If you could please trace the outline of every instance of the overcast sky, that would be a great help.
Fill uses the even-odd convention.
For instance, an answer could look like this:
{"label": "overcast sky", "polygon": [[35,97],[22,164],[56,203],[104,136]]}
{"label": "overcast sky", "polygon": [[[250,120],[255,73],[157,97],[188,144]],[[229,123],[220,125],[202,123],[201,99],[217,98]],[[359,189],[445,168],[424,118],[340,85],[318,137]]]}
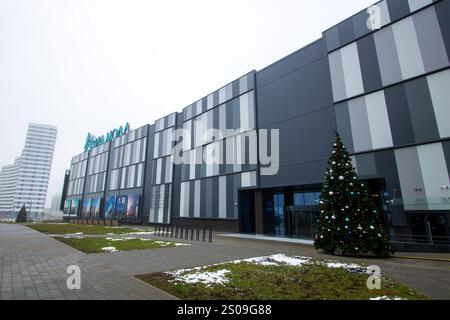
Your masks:
{"label": "overcast sky", "polygon": [[64,172],[69,166],[71,157],[82,152],[87,131],[100,135],[127,122],[136,128],[183,108],[231,81],[252,70],[258,70],[319,38],[322,31],[372,4],[374,0],[178,0],[0,0],[0,166],[12,163],[23,147],[28,122],[51,124],[59,128],[47,199],[48,207],[53,195],[61,192]]}

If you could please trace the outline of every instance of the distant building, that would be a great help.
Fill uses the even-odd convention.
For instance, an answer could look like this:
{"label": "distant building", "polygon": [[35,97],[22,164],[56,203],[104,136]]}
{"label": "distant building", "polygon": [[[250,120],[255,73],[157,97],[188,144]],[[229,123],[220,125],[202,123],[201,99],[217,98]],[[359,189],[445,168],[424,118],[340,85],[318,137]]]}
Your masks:
{"label": "distant building", "polygon": [[61,211],[60,207],[61,205],[61,200],[62,196],[58,194],[52,197],[52,200],[50,210],[51,213],[57,213]]}
{"label": "distant building", "polygon": [[57,132],[57,128],[53,126],[30,123],[28,129],[24,148],[20,157],[16,158],[14,164],[2,167],[0,174],[0,212],[12,213],[16,214],[24,204],[31,219],[36,218],[42,214],[44,210],[49,179],[52,163]]}

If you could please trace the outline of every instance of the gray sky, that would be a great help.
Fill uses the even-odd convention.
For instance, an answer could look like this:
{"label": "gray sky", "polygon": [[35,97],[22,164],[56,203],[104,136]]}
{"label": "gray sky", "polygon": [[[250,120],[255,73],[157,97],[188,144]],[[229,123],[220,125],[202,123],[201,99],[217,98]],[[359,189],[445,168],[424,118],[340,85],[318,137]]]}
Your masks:
{"label": "gray sky", "polygon": [[82,152],[87,131],[99,135],[128,122],[136,128],[183,108],[247,72],[260,69],[319,38],[322,31],[372,4],[375,0],[168,0],[162,1],[136,0],[0,0],[0,166],[12,163],[23,147],[28,122],[52,124],[59,128],[47,200],[48,207],[53,195],[60,192],[65,169],[69,167],[71,157]]}

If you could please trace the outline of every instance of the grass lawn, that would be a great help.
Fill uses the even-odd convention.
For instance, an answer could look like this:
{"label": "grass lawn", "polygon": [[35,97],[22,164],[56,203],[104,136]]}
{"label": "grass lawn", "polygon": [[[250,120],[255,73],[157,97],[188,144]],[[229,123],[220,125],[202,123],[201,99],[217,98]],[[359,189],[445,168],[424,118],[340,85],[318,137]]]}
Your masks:
{"label": "grass lawn", "polygon": [[182,299],[203,300],[255,300],[320,300],[324,299],[335,300],[367,300],[371,298],[384,297],[416,300],[429,298],[401,283],[382,276],[381,290],[369,290],[366,284],[369,275],[358,272],[353,272],[344,268],[331,268],[325,263],[310,259],[310,263],[299,265],[291,265],[283,263],[274,263],[260,264],[252,262],[234,262],[187,270],[138,276],[138,278]]}
{"label": "grass lawn", "polygon": [[127,227],[109,227],[97,225],[88,225],[68,224],[46,223],[30,223],[25,225],[42,233],[51,234],[73,234],[81,232],[86,235],[103,234],[124,234],[136,232],[141,231],[150,231],[150,229],[146,230]]}
{"label": "grass lawn", "polygon": [[104,253],[108,251],[101,249],[104,248],[113,248],[118,251],[145,250],[153,249],[164,248],[176,247],[178,244],[174,242],[166,241],[143,240],[138,238],[127,239],[119,241],[110,240],[109,238],[88,237],[84,238],[69,238],[55,237],[56,240],[60,241],[85,253]]}

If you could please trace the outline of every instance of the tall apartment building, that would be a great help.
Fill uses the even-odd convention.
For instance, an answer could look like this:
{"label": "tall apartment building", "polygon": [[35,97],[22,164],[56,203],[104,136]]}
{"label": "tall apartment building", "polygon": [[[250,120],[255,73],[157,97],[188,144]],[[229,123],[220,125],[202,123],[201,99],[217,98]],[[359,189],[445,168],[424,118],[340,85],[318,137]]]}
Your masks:
{"label": "tall apartment building", "polygon": [[[373,199],[384,216],[395,249],[450,250],[450,32],[450,0],[383,0],[326,30],[320,39],[259,71],[252,71],[177,112],[72,158],[65,203],[65,214],[87,218],[111,218],[123,221],[170,225],[211,226],[218,230],[312,239],[314,235],[314,220],[318,210],[325,170],[336,130],[340,133],[351,155],[359,176],[369,186]],[[260,153],[250,146],[263,147],[264,130],[279,130],[279,142],[276,146],[279,156],[279,170],[270,175],[262,174],[265,167]],[[227,162],[219,164],[204,160],[211,150],[216,150]],[[188,160],[181,164],[175,164],[172,148],[179,146]],[[172,139],[176,129],[184,129],[188,134],[180,139]],[[217,129],[224,133],[221,137],[207,135],[209,129]]]}
{"label": "tall apartment building", "polygon": [[17,213],[24,204],[31,218],[35,218],[44,211],[48,185],[57,133],[57,128],[53,126],[40,124],[30,123],[28,129],[24,147],[21,156],[16,159],[13,165],[4,166],[1,170],[0,175],[0,211]]}

